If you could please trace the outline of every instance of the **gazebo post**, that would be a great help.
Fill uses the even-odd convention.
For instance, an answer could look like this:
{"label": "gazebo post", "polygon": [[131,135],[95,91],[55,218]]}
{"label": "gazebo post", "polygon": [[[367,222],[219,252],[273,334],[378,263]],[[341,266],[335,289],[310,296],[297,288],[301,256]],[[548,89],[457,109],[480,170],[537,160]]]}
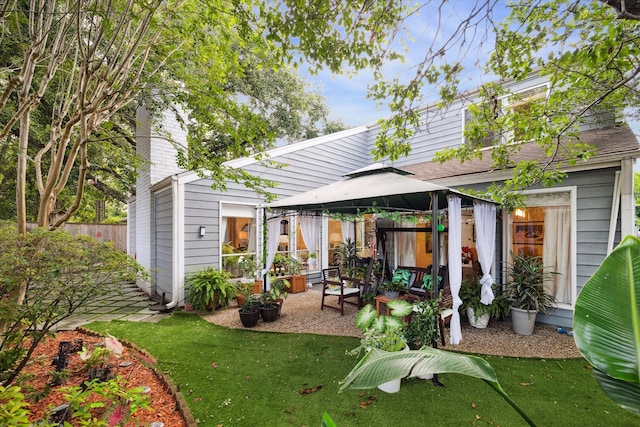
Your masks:
{"label": "gazebo post", "polygon": [[[432,260],[432,269],[431,273],[432,277],[432,298],[437,298],[438,294],[438,276],[440,264],[439,243],[438,217],[439,211],[439,196],[438,191],[433,191],[431,194],[432,216],[432,251],[433,255]],[[437,373],[433,375],[432,381],[435,386],[445,386],[438,380],[438,375]],[[432,343],[432,348],[437,348],[437,338]],[[439,324],[438,319],[436,319],[436,324]],[[435,316],[440,316],[437,312]]]}

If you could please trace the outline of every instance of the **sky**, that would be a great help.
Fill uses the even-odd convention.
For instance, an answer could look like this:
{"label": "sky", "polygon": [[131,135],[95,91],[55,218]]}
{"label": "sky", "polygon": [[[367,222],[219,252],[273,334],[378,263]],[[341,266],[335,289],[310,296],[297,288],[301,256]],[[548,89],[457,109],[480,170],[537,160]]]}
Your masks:
{"label": "sky", "polygon": [[[326,103],[330,109],[332,119],[341,121],[347,128],[369,124],[390,115],[387,107],[367,98],[367,86],[374,82],[372,73],[364,70],[354,77],[343,75],[332,75],[328,72],[322,72],[315,76],[304,74],[303,78],[310,83],[312,88],[326,98]],[[408,31],[415,40],[407,42],[409,51],[404,53],[406,59],[403,65],[397,62],[389,64],[384,68],[387,77],[412,74],[412,66],[420,62],[425,54],[427,46],[435,39],[441,43],[443,35],[457,27],[461,19],[467,17],[471,8],[476,4],[476,0],[457,0],[445,3],[451,6],[442,8],[444,25],[438,33],[441,37],[435,37],[438,22],[435,17],[434,4],[431,4],[412,17],[406,24]],[[489,55],[493,46],[493,37],[481,43],[478,35],[468,46],[468,50],[461,55],[458,46],[450,49],[449,58],[457,54],[465,68],[461,89],[472,89],[493,78],[480,72],[476,62],[485,60]],[[494,19],[498,22],[505,18],[508,12],[504,3],[500,2],[493,12]],[[640,135],[640,124],[636,121],[629,121],[630,126],[636,135]],[[491,34],[481,22],[477,28],[478,33]],[[427,103],[438,99],[435,93],[426,93]],[[472,38],[469,33],[467,41]],[[436,88],[429,88],[435,92]]]}
{"label": "sky", "polygon": [[[405,59],[404,64],[398,61],[385,65],[384,72],[386,77],[411,76],[414,72],[414,66],[422,60],[430,44],[435,41],[440,46],[443,41],[443,37],[453,32],[462,18],[466,18],[471,10],[476,4],[476,0],[457,0],[440,5],[440,2],[422,2],[427,6],[411,17],[404,25],[413,40],[409,40],[405,35],[402,39],[408,46],[408,52],[403,52]],[[367,86],[374,82],[373,75],[370,71],[360,71],[357,76],[334,75],[326,71],[314,76],[303,72],[303,78],[311,84],[312,89],[325,97],[333,120],[340,120],[348,127],[364,125],[390,115],[387,107],[367,98]],[[483,84],[482,77],[487,80],[486,76],[481,76],[474,64],[488,55],[493,44],[492,40],[481,43],[477,35],[472,43],[467,43],[467,50],[461,53],[457,45],[448,50],[447,57],[452,60],[457,59],[466,65],[462,89],[472,89]],[[436,92],[437,86],[424,89],[427,102],[437,100]],[[507,13],[505,6],[499,6],[494,12],[495,19],[502,19]],[[438,19],[434,18],[436,6],[441,6],[443,27],[438,28]],[[477,33],[489,34],[483,20],[478,19]],[[471,39],[472,35],[468,33],[467,40]]]}

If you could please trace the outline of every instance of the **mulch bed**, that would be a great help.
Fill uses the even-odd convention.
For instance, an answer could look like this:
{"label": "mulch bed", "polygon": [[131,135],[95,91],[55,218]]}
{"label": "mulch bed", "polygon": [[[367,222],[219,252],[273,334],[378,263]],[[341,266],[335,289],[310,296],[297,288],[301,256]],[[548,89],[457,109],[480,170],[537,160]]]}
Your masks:
{"label": "mulch bed", "polygon": [[[30,421],[35,421],[50,418],[51,409],[65,403],[63,396],[59,389],[63,386],[81,385],[88,377],[87,363],[81,360],[79,352],[70,353],[66,370],[68,374],[60,386],[52,386],[50,392],[44,393],[52,380],[56,367],[51,363],[58,352],[60,341],[69,341],[77,344],[82,339],[82,345],[90,349],[104,344],[103,337],[79,331],[63,331],[39,344],[31,358],[27,367],[21,372],[21,376],[26,376],[27,381],[20,385],[31,404],[28,408],[31,413]],[[112,375],[121,377],[127,382],[127,388],[147,387],[150,400],[149,407],[138,411],[129,418],[125,426],[151,425],[155,422],[160,422],[165,427],[185,427],[196,424],[192,421],[188,424],[185,418],[185,409],[176,401],[175,389],[167,378],[157,374],[153,368],[155,360],[145,353],[125,344],[121,357],[117,358],[112,354],[107,363],[113,367]],[[105,407],[92,409],[92,415],[99,419],[109,416],[114,406],[106,402]],[[35,395],[41,398],[36,402]],[[192,418],[189,412],[187,416]]]}

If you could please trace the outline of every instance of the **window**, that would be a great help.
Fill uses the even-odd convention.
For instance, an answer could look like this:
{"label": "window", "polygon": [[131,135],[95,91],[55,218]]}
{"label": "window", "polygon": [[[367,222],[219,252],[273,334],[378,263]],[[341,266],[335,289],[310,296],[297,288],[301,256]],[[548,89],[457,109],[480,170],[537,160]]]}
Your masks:
{"label": "window", "polygon": [[574,189],[560,192],[539,192],[527,195],[527,207],[515,209],[508,217],[508,226],[510,230],[506,233],[508,240],[508,249],[517,254],[523,254],[541,258],[546,271],[557,272],[545,285],[548,291],[554,295],[559,306],[572,306],[575,300],[575,271],[574,250],[575,246]]}
{"label": "window", "polygon": [[255,213],[255,208],[251,206],[235,205],[223,204],[221,208],[222,215],[220,227],[221,245],[221,261],[222,269],[230,273],[233,278],[237,278],[242,277],[243,273],[238,266],[238,262],[241,256],[255,258],[257,253],[256,245],[257,239]]}
{"label": "window", "polygon": [[[548,84],[542,84],[505,96],[499,97],[495,96],[489,101],[467,107],[463,112],[464,143],[468,144],[469,140],[466,135],[470,133],[475,134],[479,133],[486,134],[481,142],[481,147],[490,147],[498,143],[503,143],[510,139],[518,139],[519,135],[523,134],[522,126],[518,123],[509,124],[509,122],[501,119],[504,116],[506,109],[516,114],[512,119],[517,121],[519,114],[529,110],[534,102],[538,102],[547,98],[549,92],[549,88]],[[492,123],[491,129],[479,129],[474,120],[474,113],[476,117],[483,117],[487,122]]]}

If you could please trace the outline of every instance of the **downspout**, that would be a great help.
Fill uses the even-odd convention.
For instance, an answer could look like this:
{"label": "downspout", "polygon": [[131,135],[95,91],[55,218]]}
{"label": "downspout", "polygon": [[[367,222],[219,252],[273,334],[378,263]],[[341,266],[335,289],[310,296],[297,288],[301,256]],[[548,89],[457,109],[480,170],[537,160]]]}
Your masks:
{"label": "downspout", "polygon": [[620,203],[620,171],[616,171],[615,174],[614,186],[611,211],[609,233],[608,237],[607,254],[609,254],[613,251],[614,240],[616,229]]}
{"label": "downspout", "polygon": [[167,309],[171,309],[177,306],[179,302],[184,300],[184,220],[183,216],[184,208],[184,196],[183,185],[179,183],[177,175],[172,175],[172,195],[173,199],[172,210],[172,231],[173,249],[172,253],[173,257],[172,282],[172,300],[166,305]]}

